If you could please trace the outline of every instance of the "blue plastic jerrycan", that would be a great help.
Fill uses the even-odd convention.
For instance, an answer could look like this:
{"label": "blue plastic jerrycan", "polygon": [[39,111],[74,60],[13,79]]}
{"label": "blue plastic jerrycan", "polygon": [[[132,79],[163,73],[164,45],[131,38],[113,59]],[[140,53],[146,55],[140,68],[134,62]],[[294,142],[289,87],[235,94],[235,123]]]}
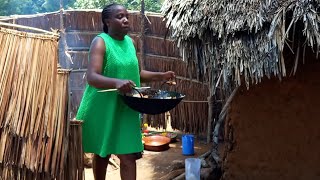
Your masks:
{"label": "blue plastic jerrycan", "polygon": [[185,155],[194,155],[194,136],[192,135],[187,134],[189,135],[183,135],[182,138],[182,154]]}

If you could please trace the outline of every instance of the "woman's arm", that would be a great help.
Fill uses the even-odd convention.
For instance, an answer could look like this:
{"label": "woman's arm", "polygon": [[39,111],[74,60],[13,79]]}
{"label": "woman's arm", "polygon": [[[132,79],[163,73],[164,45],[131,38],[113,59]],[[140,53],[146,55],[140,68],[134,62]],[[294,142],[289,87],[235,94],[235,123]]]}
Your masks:
{"label": "woman's arm", "polygon": [[89,58],[89,62],[87,70],[87,78],[88,84],[96,88],[102,89],[117,88],[119,91],[124,92],[129,92],[132,90],[132,86],[136,86],[135,85],[132,81],[128,80],[123,80],[112,78],[106,77],[102,75],[103,65],[104,56],[106,47],[104,42],[102,38],[98,37],[96,37],[93,41],[90,48]]}
{"label": "woman's arm", "polygon": [[141,70],[140,74],[140,78],[141,82],[145,82],[158,81],[166,81],[174,78],[175,77],[175,73],[171,71],[163,72],[154,72],[143,70]]}
{"label": "woman's arm", "polygon": [[[144,70],[141,68],[142,66],[140,59],[138,58],[140,74],[140,81],[144,83],[147,82],[158,81],[162,81],[166,80],[166,81],[174,78],[175,77],[175,73],[171,71],[163,72],[155,72]],[[135,41],[132,39],[133,44],[135,48],[136,49],[137,49],[137,45]]]}

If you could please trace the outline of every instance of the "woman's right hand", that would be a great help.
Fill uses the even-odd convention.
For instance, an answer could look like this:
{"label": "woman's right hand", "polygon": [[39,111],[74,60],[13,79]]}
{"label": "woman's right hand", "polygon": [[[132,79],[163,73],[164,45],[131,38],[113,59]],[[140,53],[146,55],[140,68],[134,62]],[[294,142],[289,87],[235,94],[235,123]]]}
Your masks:
{"label": "woman's right hand", "polygon": [[124,93],[128,93],[132,91],[132,88],[136,86],[134,82],[130,80],[118,80],[116,83],[116,90],[117,88],[119,92]]}

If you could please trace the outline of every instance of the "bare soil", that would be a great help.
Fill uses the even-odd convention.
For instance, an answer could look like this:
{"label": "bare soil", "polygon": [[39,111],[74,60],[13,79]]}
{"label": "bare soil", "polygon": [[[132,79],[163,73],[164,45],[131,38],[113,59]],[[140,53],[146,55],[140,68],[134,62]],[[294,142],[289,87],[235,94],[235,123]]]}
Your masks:
{"label": "bare soil", "polygon": [[[197,157],[205,153],[210,150],[212,144],[206,144],[204,138],[195,138],[194,146],[195,154],[192,156],[186,156],[182,155],[182,150],[181,137],[179,135],[176,142],[170,143],[170,147],[168,150],[160,152],[144,151],[143,158],[137,160],[137,180],[150,180],[159,179],[167,174],[171,171],[172,167],[172,162],[176,160],[184,161],[186,158]],[[120,180],[120,169],[113,168],[109,163],[106,179],[111,180]],[[94,180],[91,168],[85,168],[85,180]],[[118,162],[118,158],[114,161]]]}

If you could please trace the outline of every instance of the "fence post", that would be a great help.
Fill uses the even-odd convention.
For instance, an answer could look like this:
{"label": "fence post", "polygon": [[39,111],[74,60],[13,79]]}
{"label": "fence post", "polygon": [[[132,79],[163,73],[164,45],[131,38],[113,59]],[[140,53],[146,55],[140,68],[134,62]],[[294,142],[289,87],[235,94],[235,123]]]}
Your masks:
{"label": "fence post", "polygon": [[145,65],[145,7],[144,0],[141,0],[141,7],[140,16],[141,20],[140,29],[140,61],[141,69],[144,69]]}

